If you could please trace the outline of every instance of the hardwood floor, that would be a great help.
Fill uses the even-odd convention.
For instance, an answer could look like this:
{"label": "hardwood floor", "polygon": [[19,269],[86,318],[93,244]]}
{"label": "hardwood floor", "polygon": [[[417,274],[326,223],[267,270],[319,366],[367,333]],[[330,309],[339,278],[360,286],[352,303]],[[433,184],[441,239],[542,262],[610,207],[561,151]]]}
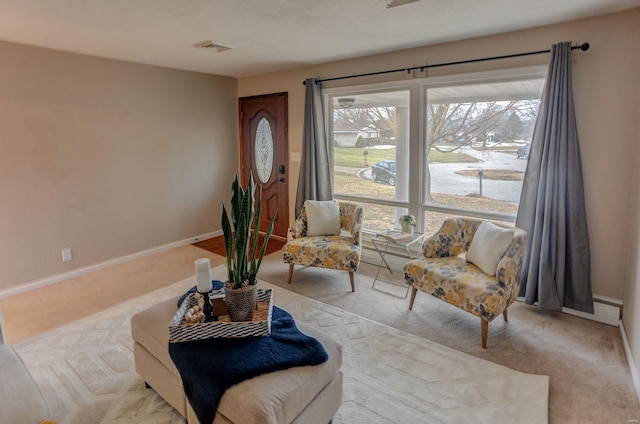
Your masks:
{"label": "hardwood floor", "polygon": [[225,263],[224,257],[190,245],[186,245],[173,249],[105,268],[63,281],[0,299],[0,306],[4,319],[7,338],[9,343],[16,343],[103,310],[120,303],[193,276],[195,272],[194,261],[201,258],[210,258],[212,267]]}
{"label": "hardwood floor", "polygon": [[[225,247],[224,236],[221,236],[213,238],[193,244],[195,246],[224,257],[226,256]],[[270,238],[267,247],[265,255],[278,251],[280,251],[286,242]],[[260,236],[259,244],[261,247],[263,240],[263,236]]]}
{"label": "hardwood floor", "polygon": [[[189,277],[194,275],[194,260],[204,257],[209,258],[213,267],[225,263],[224,237],[220,236],[191,245],[187,245],[115,266],[94,271],[90,273],[26,292],[0,299],[0,309],[3,313],[7,338],[9,343],[16,343],[105,309],[117,304]],[[267,254],[281,250],[284,242],[271,238],[267,246]],[[24,311],[37,311],[33,317]]]}

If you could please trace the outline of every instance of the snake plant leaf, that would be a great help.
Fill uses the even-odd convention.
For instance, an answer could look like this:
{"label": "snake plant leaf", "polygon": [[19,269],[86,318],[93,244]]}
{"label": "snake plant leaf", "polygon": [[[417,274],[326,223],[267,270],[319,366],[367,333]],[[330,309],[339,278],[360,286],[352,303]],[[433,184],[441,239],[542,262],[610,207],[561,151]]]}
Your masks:
{"label": "snake plant leaf", "polygon": [[229,278],[229,280],[232,280],[232,250],[233,236],[229,220],[225,206],[223,203],[222,208],[222,226],[225,242],[225,246],[227,267]]}
{"label": "snake plant leaf", "polygon": [[232,218],[234,229],[238,227],[238,221],[241,211],[242,210],[240,206],[243,198],[244,198],[244,192],[238,181],[238,176],[236,175],[234,180],[232,184],[232,191],[231,206]]}
{"label": "snake plant leaf", "polygon": [[[241,187],[236,174],[232,186],[231,210],[229,215],[223,204],[223,211],[222,224],[225,242],[229,280],[235,288],[240,288],[246,282],[251,285],[256,284],[256,276],[266,250],[268,240],[273,232],[275,215],[272,218],[261,249],[258,253],[259,226],[261,217],[262,199],[262,187],[259,188],[251,174],[246,190]],[[260,189],[256,200],[256,188]],[[253,233],[254,240],[251,245],[251,238]]]}

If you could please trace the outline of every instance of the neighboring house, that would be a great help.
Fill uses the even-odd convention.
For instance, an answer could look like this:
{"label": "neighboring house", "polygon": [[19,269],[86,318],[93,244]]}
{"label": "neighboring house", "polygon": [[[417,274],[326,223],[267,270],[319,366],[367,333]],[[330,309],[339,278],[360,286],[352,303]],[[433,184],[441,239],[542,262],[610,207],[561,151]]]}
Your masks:
{"label": "neighboring house", "polygon": [[380,131],[375,126],[371,125],[364,127],[357,127],[349,123],[344,124],[335,125],[333,129],[333,139],[336,147],[355,147],[359,138],[376,138],[380,137]]}
{"label": "neighboring house", "polygon": [[380,130],[374,126],[373,125],[369,125],[369,126],[362,128],[358,133],[358,137],[367,138],[379,138],[380,136]]}
{"label": "neighboring house", "polygon": [[360,132],[358,128],[353,125],[349,123],[339,124],[334,126],[333,131],[333,139],[336,147],[355,147]]}

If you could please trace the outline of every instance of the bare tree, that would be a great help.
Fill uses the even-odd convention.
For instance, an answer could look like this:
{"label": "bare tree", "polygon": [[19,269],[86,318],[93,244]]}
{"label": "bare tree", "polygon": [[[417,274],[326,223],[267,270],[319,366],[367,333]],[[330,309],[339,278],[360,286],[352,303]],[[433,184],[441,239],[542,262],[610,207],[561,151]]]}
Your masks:
{"label": "bare tree", "polygon": [[517,112],[511,112],[511,113],[506,120],[503,126],[503,134],[507,140],[514,140],[521,139],[523,135],[524,131],[524,125],[522,121]]}
{"label": "bare tree", "polygon": [[355,128],[363,128],[374,123],[370,117],[370,113],[368,112],[368,108],[357,108],[353,107],[351,108],[338,108],[334,109],[334,124],[346,124],[351,125]]}
{"label": "bare tree", "polygon": [[367,113],[370,119],[373,124],[382,134],[386,134],[390,135],[395,133],[397,122],[397,118],[396,107],[376,107],[372,108],[367,108]]}
{"label": "bare tree", "polygon": [[[429,164],[429,155],[432,149],[447,153],[456,151],[465,146],[477,149],[484,149],[488,147],[486,142],[490,132],[500,133],[505,125],[508,115],[518,113],[516,118],[523,117],[524,122],[528,123],[530,116],[535,117],[539,101],[531,100],[516,100],[510,101],[469,102],[465,103],[428,103],[426,129],[425,162]],[[398,121],[396,107],[384,107],[380,106],[363,108],[334,108],[334,123],[339,124],[349,124],[359,129],[371,126],[376,128],[383,134],[395,134]],[[430,190],[431,184],[430,168],[426,165],[424,174],[426,191],[425,196],[427,201],[433,201]]]}
{"label": "bare tree", "polygon": [[[428,105],[427,112],[425,158],[427,164],[429,160],[429,155],[432,149],[447,153],[458,150],[463,147],[471,147],[475,149],[486,149],[489,132],[494,132],[501,127],[507,114],[514,113],[517,109],[525,107],[522,101],[492,101],[490,102],[453,103],[433,103]],[[425,201],[433,201],[431,194],[431,177],[428,165],[425,169]]]}

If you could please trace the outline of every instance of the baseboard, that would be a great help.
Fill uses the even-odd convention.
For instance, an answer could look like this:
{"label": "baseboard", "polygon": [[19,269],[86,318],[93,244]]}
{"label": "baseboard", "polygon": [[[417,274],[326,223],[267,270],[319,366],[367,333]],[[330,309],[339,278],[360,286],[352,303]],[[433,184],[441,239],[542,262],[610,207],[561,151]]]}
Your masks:
{"label": "baseboard", "polygon": [[626,329],[625,328],[622,320],[620,320],[619,325],[624,347],[625,352],[631,375],[634,387],[638,399],[640,402],[640,378],[631,349],[626,333]]}
{"label": "baseboard", "polygon": [[617,300],[594,295],[594,314],[591,314],[564,307],[562,308],[562,312],[583,318],[618,327],[620,322],[621,314],[622,301]]}
{"label": "baseboard", "polygon": [[64,273],[55,275],[9,288],[0,291],[0,298],[4,298],[59,282],[64,280],[81,276],[91,272],[115,265],[120,264],[181,246],[191,244],[222,235],[222,231],[220,230],[174,242],[110,260],[74,270]]}

